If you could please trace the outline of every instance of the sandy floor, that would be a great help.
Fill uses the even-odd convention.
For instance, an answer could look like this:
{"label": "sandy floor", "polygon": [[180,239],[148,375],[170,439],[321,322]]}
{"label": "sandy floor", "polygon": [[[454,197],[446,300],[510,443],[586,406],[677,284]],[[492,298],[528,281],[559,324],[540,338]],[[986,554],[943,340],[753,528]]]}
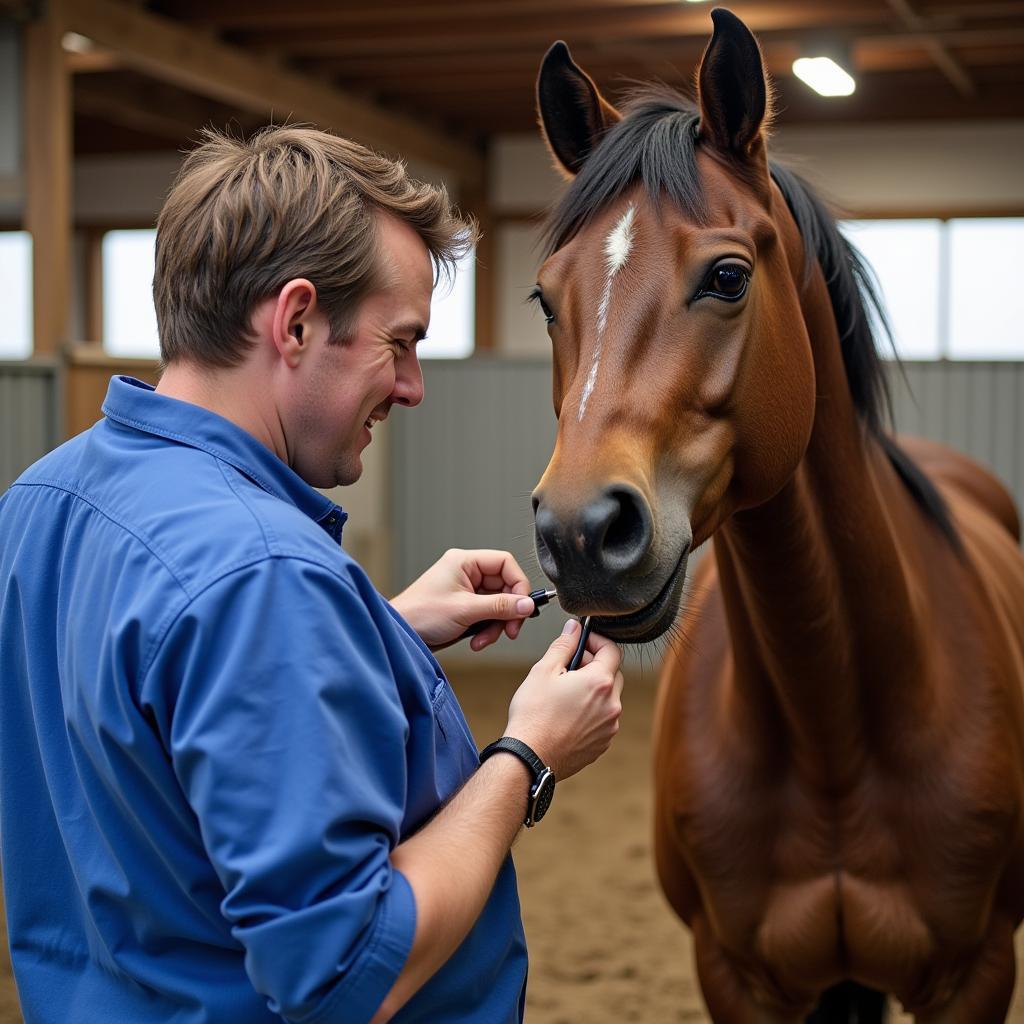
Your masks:
{"label": "sandy floor", "polygon": [[[634,1020],[659,1024],[709,1021],[692,970],[689,933],[668,908],[655,879],[651,851],[650,729],[655,686],[649,670],[644,678],[627,677],[622,728],[612,748],[599,762],[559,787],[551,810],[540,826],[521,836],[514,853],[519,874],[524,917],[531,956],[531,979],[528,994],[527,1024],[617,1024]],[[449,674],[479,741],[501,735],[508,701],[519,679],[510,671],[477,681],[453,665]],[[1024,986],[1018,984],[1009,1024],[1024,1024]],[[893,1007],[892,1024],[909,1024],[911,1019]],[[1018,964],[1024,964],[1024,928],[1018,935]]]}
{"label": "sandy floor", "polygon": [[[708,1020],[692,974],[689,935],[668,909],[654,880],[650,846],[649,732],[654,688],[649,673],[647,679],[628,678],[622,729],[612,749],[596,765],[560,786],[550,813],[539,827],[521,836],[515,851],[531,960],[527,1024],[597,1024],[703,1022]],[[506,707],[520,674],[503,670],[477,675],[453,666],[450,674],[480,744],[500,734],[505,722]],[[0,959],[0,1024],[20,1022],[5,946]],[[1024,1024],[1024,993],[1019,985],[1010,1024]],[[1018,941],[1018,962],[1024,963],[1024,942]],[[896,1014],[892,1024],[910,1020]]]}

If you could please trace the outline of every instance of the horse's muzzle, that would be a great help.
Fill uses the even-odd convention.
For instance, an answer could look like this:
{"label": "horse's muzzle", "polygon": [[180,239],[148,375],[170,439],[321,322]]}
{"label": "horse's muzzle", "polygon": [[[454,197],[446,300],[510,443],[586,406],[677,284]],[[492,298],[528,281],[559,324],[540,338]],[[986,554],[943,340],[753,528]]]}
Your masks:
{"label": "horse's muzzle", "polygon": [[653,513],[644,495],[632,485],[620,483],[607,486],[587,501],[571,509],[546,500],[541,491],[535,492],[534,501],[537,552],[541,568],[557,588],[561,607],[573,614],[598,616],[601,623],[594,626],[607,636],[641,642],[661,634],[673,621],[689,548],[689,535],[656,543]]}

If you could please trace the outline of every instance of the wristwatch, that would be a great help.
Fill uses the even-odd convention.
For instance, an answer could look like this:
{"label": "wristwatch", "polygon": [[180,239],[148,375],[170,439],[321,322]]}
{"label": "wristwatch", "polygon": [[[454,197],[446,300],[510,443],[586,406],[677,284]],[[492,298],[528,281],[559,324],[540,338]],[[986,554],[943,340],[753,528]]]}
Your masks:
{"label": "wristwatch", "polygon": [[527,744],[512,737],[504,736],[482,749],[479,756],[481,763],[498,751],[506,751],[520,758],[531,770],[533,777],[529,792],[527,812],[524,823],[527,828],[531,827],[541,820],[551,804],[554,793],[556,778],[550,767],[545,766],[541,760]]}

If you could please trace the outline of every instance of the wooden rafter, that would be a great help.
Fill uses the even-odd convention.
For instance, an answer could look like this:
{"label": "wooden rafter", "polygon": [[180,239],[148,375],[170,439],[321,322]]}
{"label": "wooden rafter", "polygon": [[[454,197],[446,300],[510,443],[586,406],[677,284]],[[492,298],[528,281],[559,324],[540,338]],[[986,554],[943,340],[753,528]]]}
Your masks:
{"label": "wooden rafter", "polygon": [[475,148],[425,127],[421,121],[377,108],[314,79],[222,43],[195,29],[112,0],[65,0],[63,28],[84,34],[102,48],[114,52],[127,66],[197,93],[277,119],[307,120],[378,149],[435,164],[457,181],[476,183],[483,174],[483,160]]}
{"label": "wooden rafter", "polygon": [[923,44],[936,64],[962,96],[973,97],[977,92],[977,88],[971,77],[942,40],[937,36],[927,31],[928,25],[926,21],[911,5],[908,0],[887,0],[890,6],[899,16],[907,27],[916,31],[923,31]]}
{"label": "wooden rafter", "polygon": [[[187,140],[195,139],[199,128],[211,124],[220,128],[233,118],[233,111],[201,98],[184,95],[178,89],[148,80],[139,80],[137,75],[116,75],[86,75],[76,77],[74,87],[74,107],[77,114],[84,114],[131,130],[167,139],[170,146],[178,148]],[[246,131],[260,126],[257,115],[251,114],[240,126]]]}
{"label": "wooden rafter", "polygon": [[[707,8],[695,9],[677,3],[670,7],[639,8],[624,15],[619,11],[598,9],[584,15],[549,4],[550,13],[544,17],[509,16],[504,4],[491,5],[502,17],[483,19],[465,18],[444,22],[409,21],[392,23],[378,22],[359,31],[331,24],[317,26],[315,33],[306,26],[277,27],[235,34],[237,39],[258,47],[274,48],[301,55],[329,54],[360,59],[375,55],[416,58],[425,54],[457,54],[478,49],[496,52],[533,47],[539,57],[556,37],[596,43],[609,39],[708,40],[711,24]],[[838,8],[817,3],[812,5],[800,2],[752,7],[744,14],[749,27],[760,35],[774,31],[812,29],[840,30],[845,26],[881,27],[878,4],[861,2]]]}

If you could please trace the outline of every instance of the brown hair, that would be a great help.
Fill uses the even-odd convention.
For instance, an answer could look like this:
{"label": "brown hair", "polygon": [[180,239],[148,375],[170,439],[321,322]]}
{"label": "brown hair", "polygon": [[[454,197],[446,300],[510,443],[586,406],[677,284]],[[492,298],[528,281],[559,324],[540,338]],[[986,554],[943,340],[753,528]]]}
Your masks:
{"label": "brown hair", "polygon": [[403,164],[377,154],[352,141],[304,126],[268,127],[246,140],[205,129],[201,144],[187,156],[158,218],[153,289],[163,363],[186,359],[224,368],[242,362],[250,343],[252,313],[256,303],[271,296],[292,278],[309,278],[331,326],[332,340],[343,341],[362,300],[375,288],[378,279],[376,219],[379,212],[394,215],[416,230],[430,253],[438,277],[443,269],[449,277],[476,240],[476,226],[455,211],[444,189],[410,179]]}

